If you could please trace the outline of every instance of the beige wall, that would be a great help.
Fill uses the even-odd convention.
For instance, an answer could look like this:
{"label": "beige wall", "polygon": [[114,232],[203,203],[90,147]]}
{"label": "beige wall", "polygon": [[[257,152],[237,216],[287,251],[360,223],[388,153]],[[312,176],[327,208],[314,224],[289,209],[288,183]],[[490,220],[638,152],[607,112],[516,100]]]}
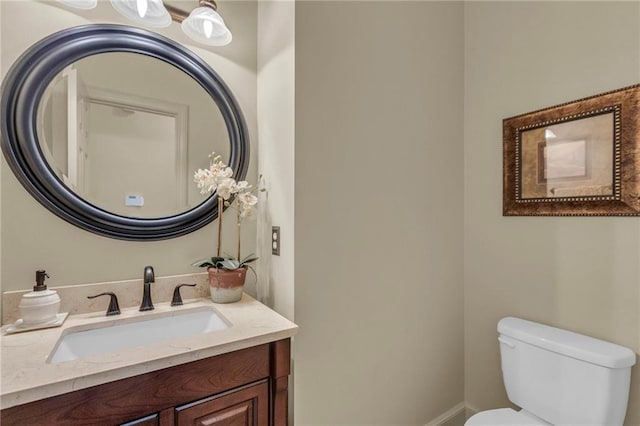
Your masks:
{"label": "beige wall", "polygon": [[[261,1],[258,5],[258,95],[259,173],[263,175],[268,194],[262,196],[263,207],[258,225],[259,274],[260,280],[258,291],[261,300],[289,319],[294,320],[294,150],[295,53],[294,30],[295,1]],[[279,256],[271,256],[271,226],[281,226],[281,244]]]}
{"label": "beige wall", "polygon": [[[257,288],[259,300],[289,319],[294,321],[294,222],[295,116],[295,1],[259,1],[258,6],[257,93],[259,152],[259,174],[264,177],[263,183],[268,191],[260,196],[262,207],[259,212],[256,243],[258,256],[257,267],[259,280]],[[271,238],[272,226],[280,226],[280,256],[272,255]],[[293,380],[296,365],[294,359],[292,375],[289,381],[289,420],[293,421],[295,390]]]}
{"label": "beige wall", "polygon": [[462,216],[463,7],[459,2],[306,2],[296,3],[295,24],[296,123],[295,170],[295,319],[301,330],[295,341],[295,425],[422,425],[463,401]]}
{"label": "beige wall", "polygon": [[[25,289],[33,284],[34,270],[44,268],[51,274],[51,286],[139,278],[145,265],[154,265],[158,276],[195,272],[199,270],[189,265],[195,260],[212,255],[215,244],[215,223],[184,237],[158,242],[135,243],[100,237],[70,225],[47,211],[25,191],[4,162],[2,169],[2,245],[11,248],[2,253],[2,291]],[[212,66],[228,85],[238,101],[246,118],[252,143],[252,160],[250,164],[250,180],[255,181],[257,166],[254,140],[256,133],[256,33],[257,3],[251,1],[227,2],[220,10],[230,20],[235,42],[224,48],[208,49],[186,45]],[[129,24],[125,18],[120,18],[106,2],[101,2],[97,10],[80,13],[84,18],[55,2],[17,1],[1,0],[2,18],[0,24],[2,77],[17,57],[31,44],[49,34],[68,27],[89,23],[94,19],[99,22],[115,22]],[[255,222],[248,222],[243,230],[243,244],[246,254],[255,251]],[[233,252],[235,245],[235,228],[230,217],[225,222],[224,251]],[[158,32],[185,43],[186,40],[176,23]],[[248,282],[248,290],[255,295],[255,285]]]}
{"label": "beige wall", "polygon": [[[621,344],[640,352],[640,220],[636,218],[502,217],[502,119],[508,117],[637,83],[640,79],[640,3],[588,2],[467,2],[465,6],[465,140],[464,148],[465,192],[464,292],[465,308],[465,398],[470,407],[483,410],[508,405],[502,381],[496,330],[497,321],[504,316],[517,316],[576,331]],[[627,425],[640,425],[640,369],[636,366],[633,373],[631,401],[627,416]]]}

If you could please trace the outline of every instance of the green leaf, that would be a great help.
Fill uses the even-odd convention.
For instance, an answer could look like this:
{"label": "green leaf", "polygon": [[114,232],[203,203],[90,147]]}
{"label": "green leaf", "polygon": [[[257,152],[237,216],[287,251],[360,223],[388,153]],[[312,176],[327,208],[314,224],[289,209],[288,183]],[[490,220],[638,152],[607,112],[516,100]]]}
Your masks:
{"label": "green leaf", "polygon": [[205,259],[201,259],[191,264],[193,266],[205,268],[216,267],[216,264],[221,261],[223,261],[227,258],[220,256],[213,256],[213,257]]}
{"label": "green leaf", "polygon": [[213,264],[209,259],[201,259],[191,264],[191,266],[202,267],[210,267],[214,266],[214,262]]}
{"label": "green leaf", "polygon": [[219,256],[213,256],[215,257],[211,257],[211,263],[214,265],[219,262],[225,260],[225,257]]}
{"label": "green leaf", "polygon": [[239,268],[240,267],[240,263],[236,260],[230,259],[226,259],[216,263],[217,267],[226,269],[230,270],[234,270]]}
{"label": "green leaf", "polygon": [[254,254],[250,254],[240,261],[240,262],[242,265],[256,261],[259,258]]}

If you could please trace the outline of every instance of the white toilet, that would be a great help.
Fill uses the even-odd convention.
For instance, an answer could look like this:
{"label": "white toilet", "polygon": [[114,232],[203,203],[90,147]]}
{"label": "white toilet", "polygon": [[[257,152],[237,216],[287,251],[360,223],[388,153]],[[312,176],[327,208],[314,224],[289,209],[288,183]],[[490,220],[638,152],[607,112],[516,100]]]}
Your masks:
{"label": "white toilet", "polygon": [[526,425],[617,426],[623,424],[629,395],[631,368],[636,362],[635,353],[628,348],[568,331],[508,316],[498,322],[498,328],[503,378],[509,400],[523,409],[517,411],[507,408],[479,412],[468,419],[464,426],[497,425],[519,426]]}

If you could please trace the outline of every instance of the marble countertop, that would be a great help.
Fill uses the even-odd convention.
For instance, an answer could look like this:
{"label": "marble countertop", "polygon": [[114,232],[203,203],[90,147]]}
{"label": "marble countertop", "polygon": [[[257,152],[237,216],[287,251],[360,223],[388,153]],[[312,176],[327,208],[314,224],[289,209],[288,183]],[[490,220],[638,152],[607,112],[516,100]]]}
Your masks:
{"label": "marble countertop", "polygon": [[[1,372],[0,391],[0,409],[6,408],[53,396],[193,361],[290,337],[298,331],[296,325],[244,293],[241,301],[229,304],[215,304],[206,298],[186,300],[183,306],[171,307],[167,304],[157,304],[154,311],[140,312],[135,308],[122,309],[122,314],[114,317],[106,317],[103,311],[69,316],[61,327],[52,328],[13,334],[3,334],[0,338],[0,368]],[[53,364],[46,362],[59,338],[69,329],[86,329],[116,321],[120,322],[149,315],[170,315],[179,311],[199,307],[210,307],[231,326],[226,329],[149,345]]]}

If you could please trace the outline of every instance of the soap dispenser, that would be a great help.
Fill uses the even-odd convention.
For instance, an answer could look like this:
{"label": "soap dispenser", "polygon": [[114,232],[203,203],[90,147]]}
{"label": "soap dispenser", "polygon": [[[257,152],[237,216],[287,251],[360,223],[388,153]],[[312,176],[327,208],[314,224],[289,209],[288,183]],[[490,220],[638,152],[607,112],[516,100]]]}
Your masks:
{"label": "soap dispenser", "polygon": [[50,278],[44,269],[36,271],[36,284],[33,288],[33,291],[28,293],[23,296],[18,307],[22,320],[22,324],[26,326],[40,324],[50,322],[55,320],[60,307],[60,298],[55,290],[47,290],[47,286],[44,284],[45,278]]}

